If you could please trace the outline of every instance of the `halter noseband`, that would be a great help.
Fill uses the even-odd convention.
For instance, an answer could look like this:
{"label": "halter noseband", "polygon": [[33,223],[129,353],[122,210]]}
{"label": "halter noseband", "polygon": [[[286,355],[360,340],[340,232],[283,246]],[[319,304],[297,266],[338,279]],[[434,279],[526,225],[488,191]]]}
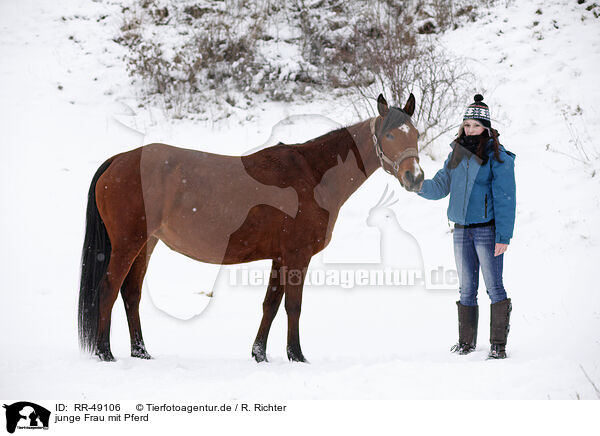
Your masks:
{"label": "halter noseband", "polygon": [[[410,147],[402,151],[395,161],[392,160],[385,155],[376,134],[375,127],[377,116],[371,120],[370,124],[372,136],[374,144],[375,152],[380,161],[381,167],[388,173],[397,177],[400,164],[408,158],[415,157],[419,162],[418,152],[417,148]],[[384,162],[393,169],[393,172],[384,166]]]}

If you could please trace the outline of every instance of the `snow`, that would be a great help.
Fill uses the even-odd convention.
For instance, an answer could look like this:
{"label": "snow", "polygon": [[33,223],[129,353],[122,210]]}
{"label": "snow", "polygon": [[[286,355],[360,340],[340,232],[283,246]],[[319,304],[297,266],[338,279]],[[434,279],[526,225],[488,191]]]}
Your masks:
{"label": "snow", "polygon": [[[600,253],[599,128],[597,72],[600,65],[600,27],[593,14],[571,0],[498,3],[486,18],[443,35],[441,43],[456,55],[465,56],[482,81],[473,91],[483,93],[504,146],[517,154],[517,218],[515,234],[505,258],[505,285],[514,307],[506,361],[486,361],[489,318],[488,299],[480,283],[481,316],[477,351],[465,357],[448,352],[456,337],[456,289],[436,290],[405,287],[358,287],[351,289],[311,286],[305,288],[301,321],[301,342],[310,364],[290,364],[285,355],[286,321],[283,306],[273,324],[268,345],[269,364],[256,364],[249,355],[260,320],[264,286],[229,286],[230,272],[243,267],[205,267],[159,246],[152,260],[140,308],[145,342],[154,361],[129,358],[129,338],[122,302],[115,303],[111,341],[117,363],[102,363],[78,351],[76,322],[79,270],[87,193],[94,170],[109,156],[154,141],[225,154],[240,154],[281,141],[301,142],[337,127],[359,121],[351,100],[322,98],[309,103],[266,102],[221,120],[167,120],[160,108],[138,108],[121,58],[125,49],[110,40],[121,23],[113,17],[119,4],[70,0],[46,3],[27,0],[0,3],[0,95],[1,143],[0,188],[4,205],[0,223],[3,230],[0,306],[0,387],[3,398],[64,399],[287,399],[598,399],[583,370],[600,385],[600,296],[596,274]],[[448,199],[431,203],[405,191],[381,170],[377,172],[350,198],[340,213],[331,245],[310,266],[319,268],[342,261],[374,266],[391,263],[389,246],[379,245],[379,230],[366,224],[370,211],[388,183],[399,200],[393,205],[395,238],[410,237],[418,242],[425,269],[453,270],[452,237],[445,213]],[[426,177],[432,177],[444,161],[420,157]],[[446,156],[452,133],[437,141],[435,155]],[[282,66],[296,53],[293,46],[281,46]],[[270,263],[264,260],[244,267],[268,270]],[[215,283],[214,298],[207,297],[207,283]]]}

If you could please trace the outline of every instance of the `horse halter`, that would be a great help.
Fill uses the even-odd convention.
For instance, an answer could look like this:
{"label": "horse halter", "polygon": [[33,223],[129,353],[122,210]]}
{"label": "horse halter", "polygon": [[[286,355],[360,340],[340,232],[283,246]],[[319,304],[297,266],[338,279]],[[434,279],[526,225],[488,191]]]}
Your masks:
{"label": "horse halter", "polygon": [[[377,117],[374,117],[370,123],[371,131],[376,155],[379,159],[381,167],[389,174],[397,177],[400,164],[405,160],[412,157],[416,158],[419,162],[418,152],[417,148],[410,147],[402,151],[396,160],[394,161],[387,157],[383,151],[381,144],[378,139],[375,129]],[[385,167],[384,162],[393,169],[393,172]]]}

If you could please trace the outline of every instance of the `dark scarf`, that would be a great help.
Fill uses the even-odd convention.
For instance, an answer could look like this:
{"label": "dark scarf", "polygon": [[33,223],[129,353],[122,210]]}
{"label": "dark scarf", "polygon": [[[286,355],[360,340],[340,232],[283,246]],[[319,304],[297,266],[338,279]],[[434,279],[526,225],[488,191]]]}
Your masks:
{"label": "dark scarf", "polygon": [[[480,165],[484,165],[488,162],[487,143],[489,137],[486,133],[481,135],[463,136],[455,141],[456,142],[449,165],[451,169],[455,168],[467,154],[467,152],[478,157],[481,162]],[[480,157],[477,152],[483,140],[486,145]]]}
{"label": "dark scarf", "polygon": [[[466,150],[473,154],[476,154],[478,148],[481,142],[484,137],[483,135],[478,135],[466,136],[466,135],[459,139],[459,144],[463,146]],[[485,136],[486,140],[489,137]]]}

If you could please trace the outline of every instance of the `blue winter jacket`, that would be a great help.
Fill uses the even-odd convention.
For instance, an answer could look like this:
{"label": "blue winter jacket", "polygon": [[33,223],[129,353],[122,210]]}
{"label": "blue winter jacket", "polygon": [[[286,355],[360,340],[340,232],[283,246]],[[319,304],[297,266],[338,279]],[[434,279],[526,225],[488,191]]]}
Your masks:
{"label": "blue winter jacket", "polygon": [[[495,242],[509,244],[513,234],[516,204],[516,188],[514,172],[514,154],[506,150],[501,145],[499,155],[502,163],[497,161],[494,156],[492,139],[489,140],[487,148],[489,158],[486,164],[480,166],[481,159],[467,152],[461,162],[453,169],[448,168],[449,161],[452,153],[447,158],[442,169],[437,172],[433,179],[425,180],[419,195],[427,199],[435,200],[443,198],[450,194],[448,213],[449,220],[462,225],[481,223],[495,219]],[[454,141],[451,146],[456,146]]]}

